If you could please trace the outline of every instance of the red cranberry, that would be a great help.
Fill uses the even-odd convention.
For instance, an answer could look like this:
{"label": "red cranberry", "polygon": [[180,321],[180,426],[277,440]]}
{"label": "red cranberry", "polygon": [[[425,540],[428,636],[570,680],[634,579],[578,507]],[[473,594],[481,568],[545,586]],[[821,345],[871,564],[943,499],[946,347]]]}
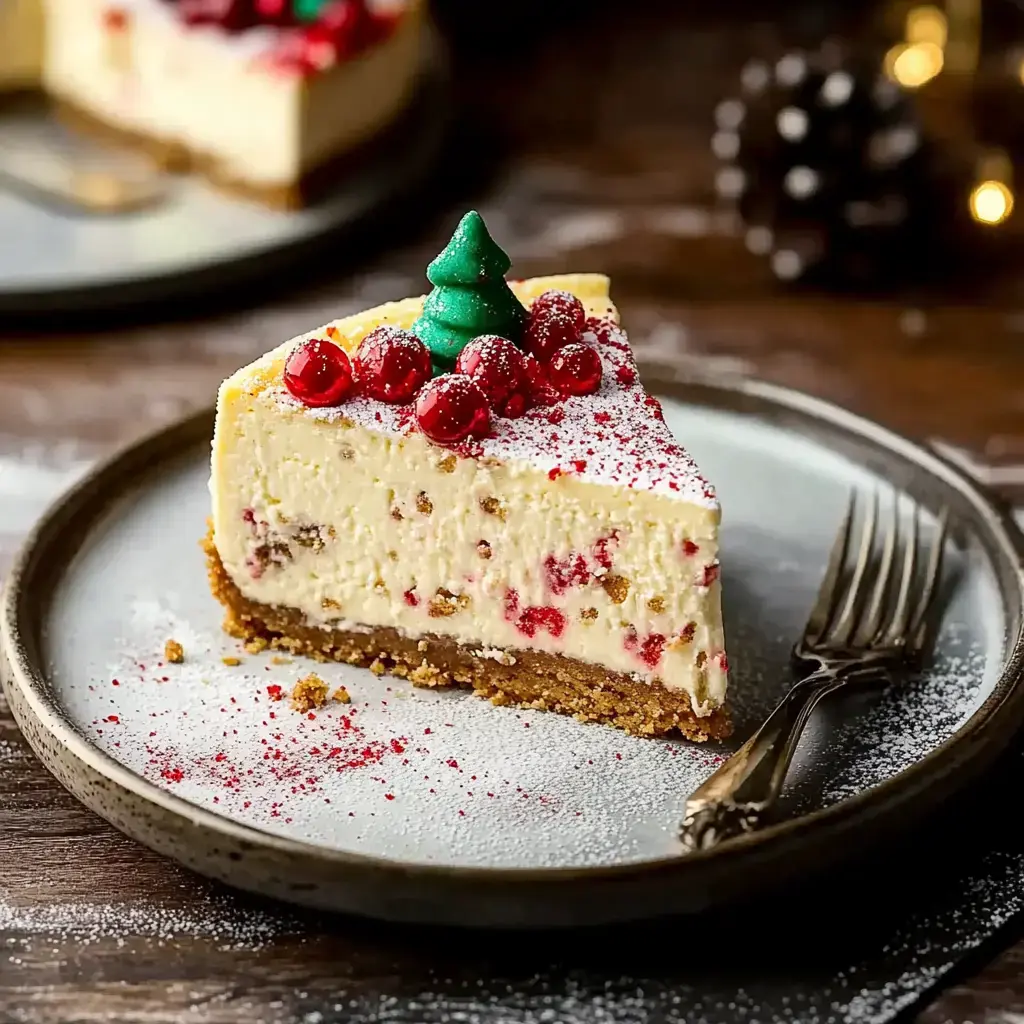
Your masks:
{"label": "red cranberry", "polygon": [[576,327],[578,332],[582,332],[587,321],[585,309],[581,301],[575,296],[565,290],[548,290],[535,299],[530,310],[535,313],[557,311],[566,315]]}
{"label": "red cranberry", "polygon": [[312,407],[322,407],[340,404],[352,387],[352,370],[348,355],[337,345],[321,338],[300,343],[287,358],[284,370],[284,382],[288,391],[303,404]]}
{"label": "red cranberry", "polygon": [[255,7],[256,14],[260,23],[278,25],[289,25],[294,24],[295,20],[292,10],[291,0],[250,0],[249,5]]}
{"label": "red cranberry", "polygon": [[599,388],[602,377],[602,366],[600,357],[594,348],[584,344],[570,344],[555,352],[548,367],[548,375],[553,385],[564,393],[571,395],[585,395],[594,393]]}
{"label": "red cranberry", "polygon": [[515,419],[523,416],[529,407],[528,399],[526,395],[520,391],[511,395],[501,410],[501,415],[510,419]]}
{"label": "red cranberry", "polygon": [[363,0],[341,0],[324,9],[319,15],[315,27],[323,31],[340,55],[350,55],[360,49],[362,41],[368,27],[368,14]]}
{"label": "red cranberry", "polygon": [[432,372],[430,353],[421,340],[409,331],[391,326],[380,326],[364,337],[354,356],[354,371],[361,390],[371,397],[390,403],[410,402],[423,384],[430,379]]}
{"label": "red cranberry", "polygon": [[446,374],[433,379],[420,390],[416,400],[416,417],[420,428],[427,437],[440,444],[453,444],[473,436],[486,436],[490,426],[489,408],[486,396],[477,383],[466,375]]}
{"label": "red cranberry", "polygon": [[537,406],[553,406],[562,400],[562,395],[552,386],[544,369],[535,357],[527,354],[524,358],[524,365],[528,382],[530,404]]}
{"label": "red cranberry", "polygon": [[575,321],[568,313],[556,307],[550,308],[543,307],[531,311],[524,333],[524,348],[542,363],[546,364],[558,349],[566,345],[580,341],[582,334]]}
{"label": "red cranberry", "polygon": [[483,391],[493,409],[500,412],[513,395],[524,390],[527,385],[526,371],[522,354],[512,342],[500,336],[484,335],[470,341],[460,353],[456,361],[455,372],[473,378]]}
{"label": "red cranberry", "polygon": [[211,24],[219,26],[229,32],[239,32],[258,24],[259,18],[251,0],[181,0],[178,6],[178,15],[188,25],[202,25]]}

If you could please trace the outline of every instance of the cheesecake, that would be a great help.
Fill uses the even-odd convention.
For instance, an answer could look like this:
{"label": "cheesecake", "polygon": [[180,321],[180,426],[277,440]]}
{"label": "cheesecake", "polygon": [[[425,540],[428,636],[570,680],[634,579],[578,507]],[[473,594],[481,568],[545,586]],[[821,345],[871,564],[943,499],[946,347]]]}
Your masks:
{"label": "cheesecake", "polygon": [[144,149],[168,170],[197,170],[218,186],[274,207],[293,208],[313,199],[343,164],[355,157],[397,119],[413,96],[425,55],[425,0],[0,0],[0,88],[38,86],[51,96],[72,126]]}
{"label": "cheesecake", "polygon": [[205,544],[212,592],[227,609],[225,628],[233,635],[310,656],[361,665],[426,686],[466,686],[497,703],[542,708],[652,736],[677,733],[695,741],[724,737],[731,731],[725,702],[728,672],[721,612],[718,536],[720,509],[713,487],[666,426],[659,401],[646,392],[605,276],[590,273],[507,282],[507,262],[476,213],[469,213],[447,249],[427,269],[434,291],[340,319],[285,343],[229,377],[219,389],[210,483],[213,517]]}

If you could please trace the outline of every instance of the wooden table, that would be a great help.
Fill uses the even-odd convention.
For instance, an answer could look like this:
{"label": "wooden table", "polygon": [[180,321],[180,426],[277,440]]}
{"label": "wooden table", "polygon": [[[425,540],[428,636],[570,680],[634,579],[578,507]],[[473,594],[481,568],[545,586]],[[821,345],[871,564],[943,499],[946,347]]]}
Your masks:
{"label": "wooden table", "polygon": [[[347,311],[423,290],[423,267],[443,243],[459,211],[476,204],[514,258],[518,277],[573,269],[606,271],[631,334],[646,354],[722,374],[750,374],[812,392],[920,438],[940,439],[968,454],[982,474],[1024,499],[1024,316],[1011,266],[980,287],[921,290],[871,300],[776,287],[763,261],[747,253],[729,221],[712,208],[709,132],[712,108],[760,37],[750,27],[727,27],[729,14],[681,17],[682,4],[660,4],[647,13],[618,9],[596,14],[585,29],[567,22],[541,45],[524,32],[513,46],[479,46],[460,74],[464,125],[430,204],[345,259],[346,272],[332,275],[333,257],[307,269],[307,284],[274,294],[259,308],[221,310],[178,322],[102,329],[66,323],[58,334],[11,333],[0,347],[0,499],[19,487],[40,498],[81,463],[211,400],[222,376],[277,341]],[[362,925],[349,932],[272,927],[255,904],[242,913],[220,891],[134,844],[76,803],[33,759],[4,708],[0,716],[0,939],[11,924],[27,925],[36,938],[0,950],[0,1019],[29,1021],[140,1021],[274,1019],[314,973],[338,983],[315,982],[297,1005],[329,1007],[337,986],[358,990],[418,959],[411,947],[382,953],[380,932]],[[1024,1014],[1023,943],[921,1014],[922,1022],[1012,1022]],[[0,508],[0,572],[27,525],[28,505]],[[489,162],[503,166],[498,176],[471,173]],[[273,939],[269,962],[260,958],[260,944]]]}

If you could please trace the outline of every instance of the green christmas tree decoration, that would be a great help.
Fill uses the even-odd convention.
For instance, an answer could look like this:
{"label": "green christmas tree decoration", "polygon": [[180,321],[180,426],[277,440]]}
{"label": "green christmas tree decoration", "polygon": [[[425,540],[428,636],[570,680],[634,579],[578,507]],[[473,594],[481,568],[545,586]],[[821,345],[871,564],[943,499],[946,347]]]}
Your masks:
{"label": "green christmas tree decoration", "polygon": [[314,21],[319,17],[322,10],[331,0],[293,0],[293,9],[296,17],[302,21]]}
{"label": "green christmas tree decoration", "polygon": [[412,330],[428,348],[437,367],[449,369],[467,343],[482,334],[502,335],[518,345],[526,319],[527,312],[508,286],[504,276],[511,266],[510,258],[492,239],[480,214],[471,210],[462,219],[448,245],[427,267],[427,276],[434,288],[425,302],[422,316],[413,324]]}

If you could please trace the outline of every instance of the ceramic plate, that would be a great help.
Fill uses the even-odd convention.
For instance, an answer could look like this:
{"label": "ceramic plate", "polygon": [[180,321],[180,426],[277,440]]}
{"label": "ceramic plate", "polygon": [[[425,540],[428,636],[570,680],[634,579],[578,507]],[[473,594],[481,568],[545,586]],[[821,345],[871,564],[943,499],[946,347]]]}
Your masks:
{"label": "ceramic plate", "polygon": [[[78,215],[43,206],[12,191],[0,190],[0,238],[19,240],[19,245],[0,246],[0,312],[24,315],[61,310],[120,308],[127,303],[164,301],[208,288],[213,269],[217,288],[276,271],[292,263],[328,235],[333,239],[407,192],[428,173],[440,151],[448,122],[447,62],[441,42],[429,34],[430,63],[415,100],[399,121],[375,144],[371,155],[343,176],[319,202],[301,211],[277,211],[223,194],[192,175],[169,178],[169,199],[156,207],[114,217]],[[5,115],[3,145],[22,137],[34,150],[40,143],[58,149],[69,142],[60,124],[31,105],[24,116]]]}
{"label": "ceramic plate", "polygon": [[[851,488],[907,504],[909,492],[933,511],[948,503],[958,526],[948,554],[951,586],[937,658],[921,679],[858,706],[832,704],[816,717],[800,749],[781,824],[709,852],[683,857],[675,835],[686,797],[728,753],[726,747],[644,739],[547,713],[495,707],[465,692],[430,692],[346,666],[315,667],[332,685],[345,684],[353,699],[305,716],[270,698],[314,667],[308,662],[246,651],[220,631],[221,611],[208,594],[199,539],[205,532],[210,415],[197,416],[137,446],[93,474],[57,505],[29,540],[8,583],[3,623],[8,692],[18,721],[47,766],[81,799],[126,832],[197,869],[242,887],[315,905],[394,919],[479,925],[550,925],[618,920],[703,907],[772,884],[903,826],[976,772],[1003,747],[1021,717],[1021,537],[1009,517],[941,459],[831,406],[767,386],[660,382],[667,420],[719,487],[723,508],[723,583],[737,744],[759,723],[792,682],[787,653],[805,618]],[[168,638],[184,646],[184,664],[167,664],[162,651]]]}

